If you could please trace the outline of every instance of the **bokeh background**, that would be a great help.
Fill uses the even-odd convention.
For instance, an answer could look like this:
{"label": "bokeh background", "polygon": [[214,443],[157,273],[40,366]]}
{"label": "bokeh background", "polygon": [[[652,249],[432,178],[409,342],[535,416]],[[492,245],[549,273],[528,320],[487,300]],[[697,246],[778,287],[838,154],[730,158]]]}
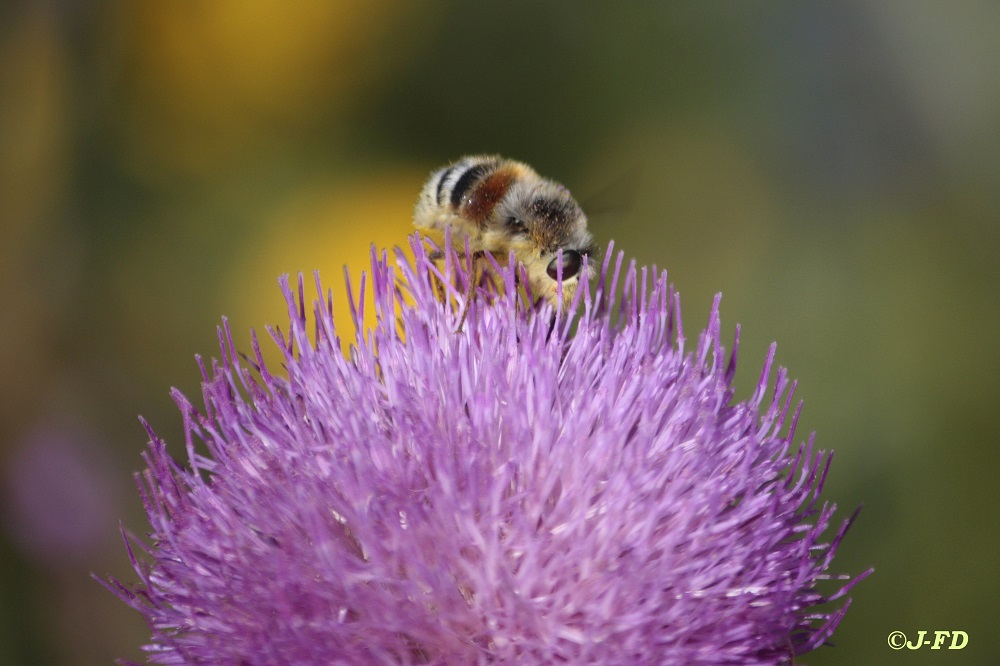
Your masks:
{"label": "bokeh background", "polygon": [[[469,152],[499,152],[528,162],[594,205],[592,231],[641,262],[666,267],[682,295],[688,337],[704,326],[713,294],[723,292],[723,328],[744,325],[738,391],[748,396],[772,339],[806,403],[799,432],[837,452],[824,495],[847,515],[860,503],[865,507],[837,556],[834,570],[853,574],[874,566],[830,646],[801,659],[807,664],[1000,663],[997,475],[1000,385],[1000,157],[1000,3],[890,0],[879,3],[555,3],[237,2],[3,2],[0,20],[0,664],[107,664],[117,657],[140,659],[148,634],[140,618],[89,577],[90,571],[134,580],[118,531],[119,520],[141,535],[146,525],[132,480],[147,438],[136,417],[143,414],[180,454],[183,424],[167,393],[172,386],[199,397],[196,354],[215,355],[218,318],[227,314],[245,349],[248,329],[286,321],[277,275],[317,269],[336,293],[343,293],[343,266],[365,268],[369,245],[391,246],[405,239],[416,194],[430,170]],[[961,653],[889,651],[889,631],[966,630],[970,643]]]}

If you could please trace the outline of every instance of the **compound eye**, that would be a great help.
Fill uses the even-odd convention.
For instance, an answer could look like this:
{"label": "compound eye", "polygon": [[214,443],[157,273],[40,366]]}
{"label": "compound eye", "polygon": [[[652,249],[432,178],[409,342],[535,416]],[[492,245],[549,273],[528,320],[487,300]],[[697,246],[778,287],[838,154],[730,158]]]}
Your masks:
{"label": "compound eye", "polygon": [[514,232],[523,232],[526,228],[525,223],[520,219],[516,217],[508,217],[506,221],[507,226]]}
{"label": "compound eye", "polygon": [[[582,264],[581,254],[575,250],[564,250],[562,252],[562,279],[566,280],[576,276],[580,269]],[[558,280],[559,264],[559,258],[558,256],[547,266],[547,274],[554,280]]]}

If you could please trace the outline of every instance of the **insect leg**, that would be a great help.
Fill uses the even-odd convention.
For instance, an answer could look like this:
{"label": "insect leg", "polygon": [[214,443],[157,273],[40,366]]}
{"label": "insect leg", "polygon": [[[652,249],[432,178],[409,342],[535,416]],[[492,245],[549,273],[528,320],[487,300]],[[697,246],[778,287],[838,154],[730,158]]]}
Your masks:
{"label": "insect leg", "polygon": [[456,333],[461,333],[465,321],[468,313],[472,298],[475,296],[475,289],[479,281],[478,265],[480,260],[484,255],[484,251],[478,251],[472,254],[471,260],[468,289],[465,296],[465,300]]}

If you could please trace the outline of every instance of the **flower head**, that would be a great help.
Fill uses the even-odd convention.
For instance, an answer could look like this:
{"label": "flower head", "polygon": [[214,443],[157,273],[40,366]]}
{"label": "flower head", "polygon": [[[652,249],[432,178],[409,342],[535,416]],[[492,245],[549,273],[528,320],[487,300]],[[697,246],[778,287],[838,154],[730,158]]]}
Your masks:
{"label": "flower head", "polygon": [[415,238],[412,260],[399,251],[396,267],[373,252],[371,277],[379,323],[368,334],[361,330],[363,297],[352,305],[357,336],[348,356],[341,353],[330,301],[318,284],[310,325],[300,277],[297,296],[283,279],[291,322],[287,335],[272,330],[287,376],[272,373],[253,338],[251,359],[240,361],[225,322],[220,330],[221,359],[203,368],[203,411],[175,392],[187,431],[187,464],[175,463],[153,431],[140,486],[152,528],[151,545],[131,554],[140,582],[132,588],[112,579],[111,587],[148,620],[154,637],[147,650],[154,663],[311,664],[783,663],[829,638],[850,601],[828,607],[864,575],[818,591],[849,520],[824,541],[835,507],[817,500],[831,459],[808,442],[794,447],[793,385],[782,368],[772,377],[773,346],[751,400],[734,402],[735,351],[727,358],[720,343],[719,298],[694,351],[685,346],[677,295],[662,274],[611,263],[611,247],[594,285],[582,283],[571,311],[526,307],[518,293],[515,267],[493,263],[500,288],[481,287],[460,333],[451,299],[461,299],[469,274],[452,251],[439,267]]}

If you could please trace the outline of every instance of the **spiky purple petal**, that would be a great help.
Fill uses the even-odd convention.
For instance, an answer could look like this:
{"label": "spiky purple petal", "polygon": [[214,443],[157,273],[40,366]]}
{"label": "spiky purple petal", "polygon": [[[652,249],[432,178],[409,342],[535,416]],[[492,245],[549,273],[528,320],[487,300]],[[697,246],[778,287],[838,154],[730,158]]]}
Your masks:
{"label": "spiky purple petal", "polygon": [[108,586],[147,618],[153,633],[148,657],[160,664],[460,664],[781,663],[821,645],[831,634],[848,606],[826,607],[866,574],[818,592],[848,520],[830,543],[823,540],[835,507],[817,499],[831,459],[808,442],[792,446],[798,407],[789,415],[794,387],[783,368],[773,372],[773,346],[751,400],[733,402],[734,351],[727,360],[720,341],[719,298],[694,351],[685,350],[678,298],[663,274],[623,266],[609,249],[595,285],[581,285],[576,294],[578,318],[524,306],[515,288],[514,263],[492,262],[507,290],[483,289],[471,304],[463,332],[456,333],[458,313],[439,297],[442,283],[452,299],[463,299],[467,260],[450,252],[439,266],[429,260],[424,244],[412,240],[413,260],[398,252],[396,267],[373,251],[371,279],[379,325],[366,336],[362,328],[365,278],[350,305],[358,336],[348,356],[342,355],[330,303],[317,278],[311,339],[301,277],[296,293],[282,280],[291,322],[288,334],[272,331],[288,377],[271,374],[254,336],[251,356],[241,361],[225,321],[220,329],[221,360],[202,366],[204,411],[174,391],[187,432],[187,465],[175,463],[153,431],[140,487],[152,527],[150,548],[130,555],[141,582],[130,588],[112,580]]}

